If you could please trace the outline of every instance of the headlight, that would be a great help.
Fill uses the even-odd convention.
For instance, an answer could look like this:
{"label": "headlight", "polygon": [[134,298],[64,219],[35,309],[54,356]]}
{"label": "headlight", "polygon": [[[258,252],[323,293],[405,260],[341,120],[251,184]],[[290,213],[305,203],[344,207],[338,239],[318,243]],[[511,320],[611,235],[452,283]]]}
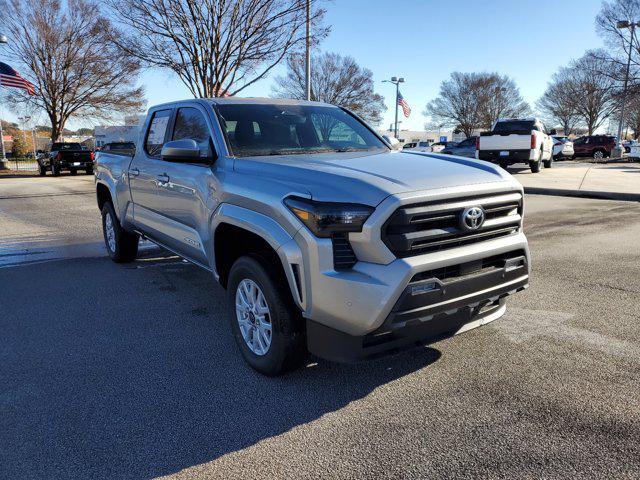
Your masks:
{"label": "headlight", "polygon": [[360,232],[364,223],[374,210],[373,208],[365,205],[356,204],[317,202],[307,199],[296,197],[289,197],[284,200],[285,204],[298,219],[303,223],[318,237],[330,237],[333,233],[346,232]]}

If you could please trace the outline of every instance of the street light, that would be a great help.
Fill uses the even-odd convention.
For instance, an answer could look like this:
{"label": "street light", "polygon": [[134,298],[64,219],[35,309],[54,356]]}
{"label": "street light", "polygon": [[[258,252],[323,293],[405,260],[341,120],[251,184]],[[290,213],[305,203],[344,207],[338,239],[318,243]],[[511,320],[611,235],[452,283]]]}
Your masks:
{"label": "street light", "polygon": [[622,20],[617,22],[617,28],[621,30],[628,28],[631,30],[631,36],[630,40],[628,58],[625,74],[625,76],[622,97],[622,102],[620,112],[620,116],[617,135],[619,143],[616,147],[616,154],[622,156],[623,147],[622,146],[622,132],[626,100],[631,58],[634,43],[635,31],[635,26],[640,26],[640,22]]}
{"label": "street light", "polygon": [[399,84],[405,82],[404,78],[402,77],[399,78],[394,76],[389,80],[383,80],[383,83],[393,83],[396,87],[395,111],[395,121],[394,136],[397,140],[398,134],[398,111],[399,89]]}

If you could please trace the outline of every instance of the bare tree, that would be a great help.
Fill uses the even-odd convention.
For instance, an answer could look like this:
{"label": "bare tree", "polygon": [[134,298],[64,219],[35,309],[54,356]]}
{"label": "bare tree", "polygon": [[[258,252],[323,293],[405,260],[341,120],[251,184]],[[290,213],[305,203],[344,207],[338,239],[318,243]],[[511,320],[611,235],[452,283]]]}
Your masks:
{"label": "bare tree", "polygon": [[496,73],[467,73],[453,72],[449,80],[442,82],[439,96],[427,105],[424,115],[431,117],[434,123],[447,127],[456,128],[462,131],[468,137],[476,130],[482,128],[489,128],[498,117],[515,117],[524,115],[530,112],[529,106],[521,97],[515,83],[508,76],[501,76]]}
{"label": "bare tree", "polygon": [[[348,56],[344,57],[335,53],[325,53],[312,56],[311,99],[345,107],[362,117],[365,121],[378,126],[382,120],[382,114],[386,109],[383,97],[375,92],[372,72],[368,69],[360,67],[352,57]],[[289,56],[287,60],[288,71],[285,76],[276,77],[273,92],[274,96],[280,97],[302,99],[306,98],[305,77],[305,55],[295,54]]]}
{"label": "bare tree", "polygon": [[572,78],[567,69],[562,69],[561,71],[554,74],[545,91],[541,98],[537,102],[537,107],[550,125],[562,127],[565,135],[569,135],[574,132],[579,120],[576,109],[576,100],[572,93]]}
{"label": "bare tree", "polygon": [[[306,0],[105,0],[123,28],[112,39],[128,55],[138,59],[148,66],[169,69],[175,73],[195,97],[211,97],[237,94],[250,85],[263,78],[290,53],[300,48],[306,40]],[[324,9],[315,9],[311,14],[313,40],[323,37],[329,31],[319,26],[324,14]]]}
{"label": "bare tree", "polygon": [[635,86],[629,90],[627,97],[625,113],[624,124],[633,131],[633,137],[637,139],[640,135],[640,87]]}
{"label": "bare tree", "polygon": [[478,106],[478,86],[480,74],[472,73],[453,72],[450,79],[441,83],[439,96],[428,104],[423,114],[432,118],[433,122],[447,127],[460,128],[468,138],[480,125],[480,112]]}
{"label": "bare tree", "polygon": [[617,104],[615,100],[617,83],[615,79],[603,73],[607,68],[608,63],[600,51],[588,51],[584,56],[577,60],[572,62],[570,66],[559,73],[569,80],[567,84],[567,93],[574,101],[576,113],[582,125],[586,128],[589,135],[593,134],[612,114],[616,109]]}
{"label": "bare tree", "polygon": [[522,117],[530,114],[531,110],[528,104],[522,98],[514,81],[506,75],[502,76],[496,73],[485,73],[480,76],[479,83],[480,92],[479,99],[481,128],[490,129],[498,118],[513,118]]}
{"label": "bare tree", "polygon": [[631,48],[631,63],[636,67],[640,66],[640,45],[636,35],[632,46],[630,40],[630,29],[621,29],[617,27],[618,21],[627,21],[631,23],[640,21],[640,0],[607,0],[602,3],[601,9],[596,18],[596,29],[598,33],[604,41],[607,48],[607,52],[601,51],[598,53],[605,54],[614,64],[612,71],[618,74],[622,73],[626,68],[629,52],[629,48]]}
{"label": "bare tree", "polygon": [[115,113],[120,114],[139,111],[143,104],[143,89],[135,86],[139,67],[138,62],[118,54],[117,50],[110,41],[111,23],[105,18],[98,14],[98,5],[91,0],[0,0],[0,10],[4,12],[0,23],[5,31],[12,37],[9,46],[16,68],[37,87],[37,95],[31,96],[19,91],[12,96],[12,103],[21,103],[46,112],[51,123],[51,140],[56,141],[70,118],[110,119]]}

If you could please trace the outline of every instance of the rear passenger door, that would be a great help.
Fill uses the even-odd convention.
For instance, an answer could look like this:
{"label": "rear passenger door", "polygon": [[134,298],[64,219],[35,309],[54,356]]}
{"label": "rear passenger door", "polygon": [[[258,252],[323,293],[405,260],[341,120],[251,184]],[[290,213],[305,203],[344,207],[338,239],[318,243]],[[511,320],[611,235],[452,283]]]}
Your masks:
{"label": "rear passenger door", "polygon": [[169,131],[169,124],[172,114],[172,109],[164,109],[153,112],[147,125],[142,149],[136,153],[129,169],[129,175],[131,194],[134,206],[133,211],[133,220],[137,228],[147,235],[153,238],[158,236],[162,228],[162,216],[158,202],[157,185],[159,177],[162,173],[161,149],[165,142]]}

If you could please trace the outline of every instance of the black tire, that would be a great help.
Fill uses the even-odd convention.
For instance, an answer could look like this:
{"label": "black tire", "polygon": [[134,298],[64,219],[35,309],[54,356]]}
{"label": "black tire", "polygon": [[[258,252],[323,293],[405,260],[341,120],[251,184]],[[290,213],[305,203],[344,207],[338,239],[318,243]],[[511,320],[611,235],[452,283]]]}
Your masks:
{"label": "black tire", "polygon": [[499,165],[502,169],[507,170],[507,169],[509,165],[508,163],[504,162],[500,162]]}
{"label": "black tire", "polygon": [[86,174],[89,175],[93,175],[94,171],[93,167],[90,167],[86,169]]}
{"label": "black tire", "polygon": [[[128,232],[122,228],[118,220],[111,202],[106,202],[102,209],[102,217],[103,235],[107,251],[111,259],[117,263],[124,263],[134,261],[138,251],[139,237],[137,234]],[[107,227],[107,217],[110,217],[114,235],[114,247],[110,246],[110,241],[108,240]]]}
{"label": "black tire", "polygon": [[542,158],[543,152],[541,149],[538,159],[534,161],[530,161],[529,164],[532,173],[539,173],[541,169],[542,165]]}
{"label": "black tire", "polygon": [[39,175],[42,176],[46,176],[46,167],[42,166],[44,165],[39,165]]}
{"label": "black tire", "polygon": [[544,168],[552,168],[552,167],[554,160],[553,155],[552,153],[550,157],[548,160],[544,160]]}
{"label": "black tire", "polygon": [[52,162],[51,165],[51,169],[53,177],[54,176],[59,176],[60,174],[60,166],[55,163]]}
{"label": "black tire", "polygon": [[75,169],[71,169],[70,171],[71,175],[77,175],[77,170]]}
{"label": "black tire", "polygon": [[[232,311],[230,315],[231,328],[235,339],[244,359],[253,369],[267,376],[277,376],[300,367],[303,363],[307,356],[304,323],[300,312],[294,304],[286,281],[277,265],[272,265],[276,260],[271,260],[264,257],[252,256],[242,256],[234,263],[230,271],[227,289],[228,298]],[[258,355],[249,348],[243,337],[236,313],[236,292],[239,284],[246,278],[256,283],[261,290],[269,309],[269,316],[272,326],[271,343],[267,351],[262,355]]]}

